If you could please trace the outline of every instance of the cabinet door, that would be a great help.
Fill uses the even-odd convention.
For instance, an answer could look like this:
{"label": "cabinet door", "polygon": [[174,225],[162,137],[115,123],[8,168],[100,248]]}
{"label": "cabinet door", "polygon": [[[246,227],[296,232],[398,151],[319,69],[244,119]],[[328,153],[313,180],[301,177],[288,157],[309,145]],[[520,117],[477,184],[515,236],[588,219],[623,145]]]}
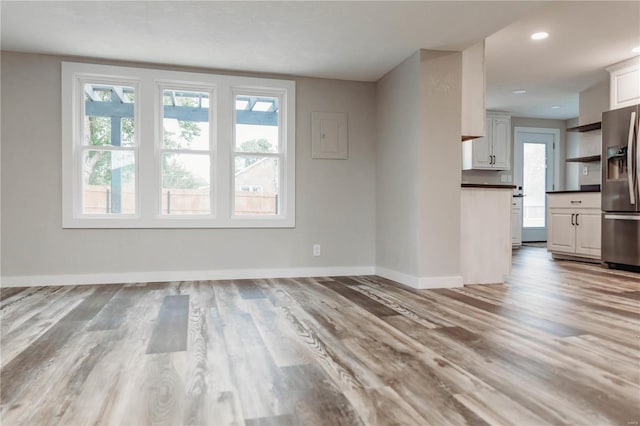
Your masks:
{"label": "cabinet door", "polygon": [[491,158],[491,143],[493,131],[492,126],[492,120],[487,117],[486,124],[486,137],[478,138],[473,141],[473,146],[472,150],[473,162],[472,160],[473,169],[493,169]]}
{"label": "cabinet door", "polygon": [[599,258],[601,254],[601,215],[600,211],[594,210],[577,210],[576,225],[576,245],[575,250],[576,254],[591,256]]}
{"label": "cabinet door", "polygon": [[510,143],[511,139],[510,134],[511,132],[510,119],[506,117],[496,117],[493,121],[492,154],[494,157],[494,161],[493,168],[500,170],[510,170]]}
{"label": "cabinet door", "polygon": [[511,227],[512,231],[512,246],[520,246],[522,243],[522,227],[521,208],[517,206],[517,203],[513,202],[512,217]]}
{"label": "cabinet door", "polygon": [[610,109],[616,109],[628,106],[634,105],[640,102],[640,62],[611,72],[610,97]]}
{"label": "cabinet door", "polygon": [[568,209],[550,208],[548,211],[548,237],[547,248],[551,251],[575,254],[575,240],[576,226],[572,222],[574,218],[575,209]]}

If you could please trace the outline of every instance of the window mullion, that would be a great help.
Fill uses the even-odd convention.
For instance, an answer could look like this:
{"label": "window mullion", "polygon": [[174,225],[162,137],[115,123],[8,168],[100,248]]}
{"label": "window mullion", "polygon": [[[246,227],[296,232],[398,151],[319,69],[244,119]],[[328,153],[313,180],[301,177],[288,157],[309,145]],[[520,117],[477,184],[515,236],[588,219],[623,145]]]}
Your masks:
{"label": "window mullion", "polygon": [[148,223],[152,222],[157,216],[156,206],[158,202],[157,193],[157,181],[158,169],[156,165],[156,160],[157,154],[155,146],[155,142],[157,137],[157,130],[155,125],[158,112],[155,85],[153,81],[149,79],[142,79],[140,86],[140,90],[138,114],[139,135],[137,139],[139,156],[139,181],[138,186],[140,194],[140,216],[143,222]]}
{"label": "window mullion", "polygon": [[216,136],[217,143],[216,148],[216,181],[217,195],[216,200],[217,214],[220,222],[228,224],[231,216],[232,178],[234,158],[232,154],[233,150],[233,110],[229,107],[233,105],[231,89],[227,84],[219,87],[217,94],[217,103],[219,107],[216,112],[217,133]]}

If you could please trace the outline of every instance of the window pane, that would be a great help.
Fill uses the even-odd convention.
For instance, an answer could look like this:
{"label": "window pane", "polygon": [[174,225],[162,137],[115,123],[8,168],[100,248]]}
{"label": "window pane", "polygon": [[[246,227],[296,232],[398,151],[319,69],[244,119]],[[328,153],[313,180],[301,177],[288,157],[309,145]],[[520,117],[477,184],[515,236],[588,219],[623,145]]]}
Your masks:
{"label": "window pane", "polygon": [[125,86],[94,84],[84,84],[85,97],[84,144],[95,146],[133,146],[135,142],[134,113],[135,93],[134,88]]}
{"label": "window pane", "polygon": [[272,157],[246,156],[236,156],[235,161],[235,215],[273,215],[279,213],[279,159]]}
{"label": "window pane", "polygon": [[235,132],[235,148],[237,152],[256,153],[269,153],[278,152],[279,148],[279,99],[275,97],[255,97],[242,95],[235,98],[236,117]]}
{"label": "window pane", "polygon": [[162,157],[162,215],[193,215],[210,213],[210,155],[196,154],[186,154],[164,153]]}
{"label": "window pane", "polygon": [[116,151],[86,150],[83,157],[83,184],[82,213],[87,214],[135,214],[136,199],[135,186],[135,155],[133,151]]}
{"label": "window pane", "polygon": [[538,143],[523,143],[523,184],[526,195],[523,200],[523,227],[545,227],[545,207],[546,185],[546,145]]}
{"label": "window pane", "polygon": [[164,113],[163,126],[163,148],[168,149],[189,149],[210,150],[209,135],[209,94],[205,92],[191,92],[176,90],[163,90]]}

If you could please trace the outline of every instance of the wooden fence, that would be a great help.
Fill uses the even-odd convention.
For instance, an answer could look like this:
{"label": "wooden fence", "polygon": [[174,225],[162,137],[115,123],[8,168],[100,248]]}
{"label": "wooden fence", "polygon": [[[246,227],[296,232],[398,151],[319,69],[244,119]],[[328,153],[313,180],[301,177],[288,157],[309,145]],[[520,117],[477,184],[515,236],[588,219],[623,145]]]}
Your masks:
{"label": "wooden fence", "polygon": [[[205,214],[209,212],[210,198],[209,189],[173,189],[162,191],[162,213],[176,215]],[[270,193],[236,192],[235,197],[235,215],[272,215],[277,213],[277,194]],[[109,187],[103,186],[87,185],[84,191],[84,214],[103,214],[111,212],[113,205],[113,198]],[[135,193],[132,188],[123,188],[121,192],[121,214],[135,214]]]}

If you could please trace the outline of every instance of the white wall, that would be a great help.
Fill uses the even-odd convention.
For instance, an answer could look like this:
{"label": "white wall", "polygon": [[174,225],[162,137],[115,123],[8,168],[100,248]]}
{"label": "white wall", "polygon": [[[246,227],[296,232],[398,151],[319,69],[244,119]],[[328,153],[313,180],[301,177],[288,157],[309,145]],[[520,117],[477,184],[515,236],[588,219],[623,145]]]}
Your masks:
{"label": "white wall", "polygon": [[449,285],[453,282],[462,282],[460,275],[460,244],[461,120],[461,74],[462,56],[460,52],[440,52],[418,51],[377,82],[377,128],[378,138],[377,155],[376,266],[379,274],[406,284],[423,287]]}
{"label": "white wall", "polygon": [[[296,135],[297,150],[296,163],[296,229],[61,229],[61,93],[60,70],[62,57],[2,52],[2,88],[1,229],[2,272],[5,284],[23,276],[85,274],[107,274],[174,271],[271,268],[354,267],[373,267],[375,260],[375,84],[368,83],[302,78],[295,78],[297,86]],[[349,128],[349,160],[312,160],[310,152],[310,115],[312,111],[347,112]],[[322,257],[312,257],[313,243],[322,244]],[[206,70],[165,67],[200,72]],[[98,63],[110,62],[85,60]]]}
{"label": "white wall", "polygon": [[[579,93],[579,124],[583,125],[601,121],[603,112],[609,110],[609,98],[610,84],[607,74],[601,82]],[[601,154],[602,136],[601,130],[578,133],[578,156],[585,156]],[[592,163],[580,163],[579,180],[579,185],[600,184],[601,180],[601,162],[594,162]],[[583,174],[585,166],[587,170],[587,175]]]}

